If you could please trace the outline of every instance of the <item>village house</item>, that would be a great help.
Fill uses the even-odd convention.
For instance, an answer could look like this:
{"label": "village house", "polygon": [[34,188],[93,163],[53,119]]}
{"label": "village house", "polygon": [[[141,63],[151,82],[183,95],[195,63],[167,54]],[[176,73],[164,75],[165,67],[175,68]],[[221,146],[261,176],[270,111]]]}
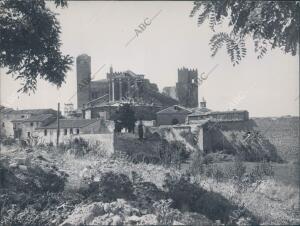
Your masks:
{"label": "village house", "polygon": [[169,107],[157,112],[156,114],[157,116],[157,126],[165,125],[169,125],[184,124],[186,121],[187,115],[191,114],[193,112],[181,106],[177,105],[172,105],[174,106]]}
{"label": "village house", "polygon": [[199,121],[207,119],[209,119],[212,121],[224,122],[241,121],[245,121],[249,120],[249,115],[248,111],[244,110],[235,110],[231,111],[214,111],[206,112],[196,111],[193,113],[188,115],[187,118],[187,123],[190,124],[195,124],[199,123]]}
{"label": "village house", "polygon": [[[98,119],[60,119],[59,122],[59,141],[62,142],[69,140],[73,138],[73,136],[81,134],[91,134],[104,133],[108,131],[107,127],[102,120]],[[55,121],[46,126],[42,126],[36,129],[39,139],[44,143],[56,143],[57,139],[57,130],[58,128],[57,121]]]}
{"label": "village house", "polygon": [[28,118],[24,119],[20,119],[12,120],[14,132],[14,137],[17,138],[24,139],[34,137],[38,136],[37,135],[36,128],[46,125],[56,120],[56,116],[51,114],[43,114],[39,115],[33,115]]}
{"label": "village house", "polygon": [[[21,120],[17,123],[20,124],[22,120],[26,120],[34,116],[51,115],[56,116],[58,112],[52,109],[34,109],[16,110],[9,108],[2,107],[0,112],[1,126],[1,136],[8,137],[15,137],[16,139],[19,129],[23,129],[12,122],[17,120]],[[34,118],[31,120],[41,120],[44,118]],[[30,123],[29,125],[29,129],[31,127]],[[36,122],[38,121],[34,121],[32,122]]]}

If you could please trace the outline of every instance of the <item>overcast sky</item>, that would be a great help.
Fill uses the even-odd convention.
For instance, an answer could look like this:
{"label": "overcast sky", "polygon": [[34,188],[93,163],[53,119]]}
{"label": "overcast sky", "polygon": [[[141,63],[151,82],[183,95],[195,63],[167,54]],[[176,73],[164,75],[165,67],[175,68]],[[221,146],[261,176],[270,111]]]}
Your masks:
{"label": "overcast sky", "polygon": [[[199,74],[203,72],[208,72],[217,65],[215,69],[199,88],[199,97],[205,97],[208,108],[213,110],[244,109],[248,110],[251,117],[293,115],[299,115],[299,79],[298,57],[283,54],[280,50],[270,52],[262,60],[257,60],[252,43],[247,43],[248,49],[247,56],[240,65],[233,67],[225,49],[219,51],[215,58],[210,57],[209,39],[213,34],[206,23],[198,28],[196,18],[188,17],[194,3],[190,2],[132,2],[106,1],[78,2],[70,1],[67,9],[56,9],[50,2],[46,3],[60,15],[58,17],[62,27],[61,39],[63,44],[62,49],[63,53],[75,57],[80,54],[85,53],[91,56],[92,62],[92,74],[96,72],[101,66],[106,65],[96,74],[95,79],[105,78],[111,64],[115,70],[120,71],[129,69],[138,74],[143,74],[161,89],[165,86],[175,86],[177,78],[177,69],[183,67],[198,69]],[[58,101],[62,104],[72,102],[76,105],[76,70],[74,65],[73,70],[68,73],[66,83],[59,89],[43,81],[39,81],[37,93],[29,95],[15,93],[20,87],[18,82],[5,75],[5,69],[1,69],[1,104],[17,108],[56,108]],[[135,31],[142,22],[156,16],[148,27],[133,40],[132,38],[136,35]],[[226,26],[219,28],[226,31]]]}

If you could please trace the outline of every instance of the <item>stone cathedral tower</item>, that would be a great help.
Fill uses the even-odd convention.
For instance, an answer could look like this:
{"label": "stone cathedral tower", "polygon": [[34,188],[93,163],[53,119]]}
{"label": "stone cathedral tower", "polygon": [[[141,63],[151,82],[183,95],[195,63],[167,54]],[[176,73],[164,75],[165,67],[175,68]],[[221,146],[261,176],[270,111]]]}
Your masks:
{"label": "stone cathedral tower", "polygon": [[192,69],[192,70],[185,68],[181,68],[183,69],[178,69],[178,81],[176,84],[176,91],[177,97],[179,101],[179,104],[185,107],[192,108],[198,107],[198,73],[196,68],[196,70]]}
{"label": "stone cathedral tower", "polygon": [[90,97],[91,69],[91,57],[85,54],[81,54],[83,55],[79,55],[76,59],[77,79],[77,107],[78,109],[82,109],[84,105],[85,104],[90,101]]}

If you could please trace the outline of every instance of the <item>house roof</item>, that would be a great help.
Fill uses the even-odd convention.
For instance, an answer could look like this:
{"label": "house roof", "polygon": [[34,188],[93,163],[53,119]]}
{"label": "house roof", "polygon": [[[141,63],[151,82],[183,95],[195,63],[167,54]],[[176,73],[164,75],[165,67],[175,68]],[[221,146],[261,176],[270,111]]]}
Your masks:
{"label": "house roof", "polygon": [[[60,128],[81,128],[89,125],[98,121],[100,119],[61,119],[59,120],[60,124]],[[57,121],[54,122],[49,124],[50,125],[44,126],[43,126],[37,129],[56,129],[57,127]]]}
{"label": "house roof", "polygon": [[229,111],[214,111],[209,114],[219,114],[222,113],[220,114],[225,113],[244,113],[249,111],[246,110],[233,110]]}
{"label": "house roof", "polygon": [[54,115],[52,114],[43,114],[39,115],[33,115],[30,117],[26,119],[20,119],[12,120],[12,122],[41,122],[45,121],[45,120],[50,118],[54,118]]}
{"label": "house roof", "polygon": [[[209,109],[205,108],[204,108],[199,109],[201,110],[197,110],[191,114],[187,115],[190,116],[206,115],[209,115],[224,114],[229,113],[244,113],[249,111],[245,110],[240,110],[224,111],[210,111]],[[207,110],[202,111],[204,110],[200,111],[202,110],[201,109],[206,109]]]}
{"label": "house roof", "polygon": [[188,114],[193,112],[181,106],[177,105],[174,105],[157,112],[157,114],[168,114],[177,113]]}
{"label": "house roof", "polygon": [[12,112],[15,114],[37,114],[35,115],[44,114],[56,114],[56,111],[52,109],[48,108],[50,109],[31,109],[15,110]]}
{"label": "house roof", "polygon": [[193,113],[189,114],[189,116],[193,116],[202,115],[210,114],[212,111],[209,109],[205,107],[201,108],[199,108],[193,109]]}
{"label": "house roof", "polygon": [[8,108],[4,107],[3,108],[0,108],[1,109],[0,112],[0,113],[5,114],[6,114],[10,113],[14,111],[12,108]]}

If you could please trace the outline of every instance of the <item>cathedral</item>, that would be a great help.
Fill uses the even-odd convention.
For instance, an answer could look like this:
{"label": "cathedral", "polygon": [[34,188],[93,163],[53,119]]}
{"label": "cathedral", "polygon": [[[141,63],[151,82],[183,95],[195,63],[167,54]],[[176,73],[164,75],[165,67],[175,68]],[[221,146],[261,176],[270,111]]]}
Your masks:
{"label": "cathedral", "polygon": [[106,79],[92,81],[91,74],[91,57],[85,54],[83,54],[78,56],[76,60],[77,76],[77,106],[83,113],[85,118],[94,118],[103,117],[106,119],[110,119],[111,115],[115,112],[120,104],[125,103],[131,103],[135,108],[137,117],[149,120],[154,120],[156,112],[162,109],[173,105],[178,104],[178,100],[161,93],[160,93],[156,84],[152,83],[141,74],[137,74],[129,70],[122,72],[115,72],[111,66],[107,74]]}

